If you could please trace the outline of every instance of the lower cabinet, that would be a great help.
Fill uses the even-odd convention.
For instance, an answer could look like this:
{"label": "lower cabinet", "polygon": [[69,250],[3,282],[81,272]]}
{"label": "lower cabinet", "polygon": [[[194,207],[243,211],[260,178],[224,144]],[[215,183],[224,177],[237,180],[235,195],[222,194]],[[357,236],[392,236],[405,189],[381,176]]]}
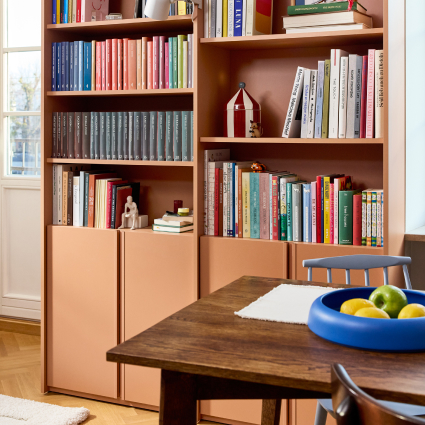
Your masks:
{"label": "lower cabinet", "polygon": [[[162,320],[193,302],[197,300],[197,286],[195,277],[194,248],[193,234],[189,233],[179,235],[154,233],[147,231],[128,231],[121,232],[121,259],[122,272],[121,276],[122,290],[121,296],[122,322],[122,342],[142,332]],[[122,384],[122,396],[126,401],[135,402],[154,407],[159,406],[160,394],[160,370],[130,365],[124,365],[124,374]]]}
{"label": "lower cabinet", "polygon": [[[289,425],[313,425],[315,422],[315,417],[317,404],[317,400],[291,400],[291,416]],[[328,414],[327,418],[326,425],[336,425],[336,420],[332,416]]]}
{"label": "lower cabinet", "polygon": [[[214,237],[202,236],[200,240],[200,255],[201,297],[208,295],[244,275],[280,278],[287,278],[287,244],[277,241]],[[240,423],[261,424],[261,400],[214,400],[201,402],[201,416],[206,419],[214,420],[218,422],[239,424]],[[287,410],[285,400],[282,405],[281,424],[286,425]]]}
{"label": "lower cabinet", "polygon": [[118,397],[118,364],[106,362],[106,352],[118,344],[118,232],[106,230],[57,226],[48,226],[47,233],[47,380],[47,386],[113,398]]}

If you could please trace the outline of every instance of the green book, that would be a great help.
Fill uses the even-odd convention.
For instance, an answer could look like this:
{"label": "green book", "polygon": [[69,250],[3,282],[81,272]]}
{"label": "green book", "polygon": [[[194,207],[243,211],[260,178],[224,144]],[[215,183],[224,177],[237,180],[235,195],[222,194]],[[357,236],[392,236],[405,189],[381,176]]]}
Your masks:
{"label": "green book", "polygon": [[292,241],[292,182],[288,182],[287,184],[286,182],[286,203],[287,233],[287,241]]}
{"label": "green book", "polygon": [[339,191],[338,210],[338,241],[340,245],[353,245],[353,195],[359,192],[358,190],[345,190]]}
{"label": "green book", "polygon": [[166,160],[165,155],[165,141],[166,125],[165,112],[158,112],[158,138],[157,142],[158,148],[158,161],[164,161]]}
{"label": "green book", "polygon": [[174,111],[173,113],[174,135],[173,139],[174,139],[173,147],[174,157],[174,161],[181,161],[182,159],[181,154],[182,156],[182,133],[181,116],[181,112],[179,111]]}
{"label": "green book", "polygon": [[[317,13],[325,13],[347,11],[348,9],[348,1],[343,2],[337,2],[317,4],[308,5],[304,5],[288,6],[287,11],[289,16],[295,15],[299,15]],[[365,13],[367,11],[359,2],[354,2],[351,10],[357,11],[361,13]]]}
{"label": "green book", "polygon": [[172,65],[173,69],[173,88],[178,88],[178,64],[177,66],[178,60],[178,55],[177,50],[178,42],[177,37],[172,37],[173,43],[173,61]]}
{"label": "green book", "polygon": [[187,36],[185,35],[178,35],[178,50],[177,54],[178,58],[178,88],[183,88],[183,41],[187,41]]}
{"label": "green book", "polygon": [[329,111],[329,105],[330,83],[330,69],[331,67],[330,60],[325,60],[324,76],[323,99],[322,125],[322,138],[328,138]]}
{"label": "green book", "polygon": [[256,239],[260,239],[260,206],[259,183],[259,173],[249,173],[249,188],[250,196],[249,194],[250,204],[249,206],[250,210],[250,238]]}

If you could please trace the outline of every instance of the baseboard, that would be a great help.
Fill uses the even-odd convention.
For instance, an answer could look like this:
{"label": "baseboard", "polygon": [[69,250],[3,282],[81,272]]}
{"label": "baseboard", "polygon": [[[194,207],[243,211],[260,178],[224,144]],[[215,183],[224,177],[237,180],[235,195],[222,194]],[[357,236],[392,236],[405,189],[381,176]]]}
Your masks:
{"label": "baseboard", "polygon": [[41,327],[39,321],[25,320],[14,318],[0,316],[0,331],[12,332],[17,333],[32,335],[39,336],[41,335]]}

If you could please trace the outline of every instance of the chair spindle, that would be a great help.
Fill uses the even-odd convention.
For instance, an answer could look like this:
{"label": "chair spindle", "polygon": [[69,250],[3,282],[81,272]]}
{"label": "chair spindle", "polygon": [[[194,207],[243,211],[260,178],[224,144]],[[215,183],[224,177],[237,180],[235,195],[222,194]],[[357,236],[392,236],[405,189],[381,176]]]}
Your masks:
{"label": "chair spindle", "polygon": [[351,285],[351,282],[350,269],[346,269],[345,271],[346,279],[346,283],[347,285]]}
{"label": "chair spindle", "polygon": [[327,268],[327,281],[328,283],[332,283],[332,277],[331,270],[332,270],[331,268]]}
{"label": "chair spindle", "polygon": [[370,270],[366,269],[364,270],[365,278],[365,286],[370,286],[369,271]]}

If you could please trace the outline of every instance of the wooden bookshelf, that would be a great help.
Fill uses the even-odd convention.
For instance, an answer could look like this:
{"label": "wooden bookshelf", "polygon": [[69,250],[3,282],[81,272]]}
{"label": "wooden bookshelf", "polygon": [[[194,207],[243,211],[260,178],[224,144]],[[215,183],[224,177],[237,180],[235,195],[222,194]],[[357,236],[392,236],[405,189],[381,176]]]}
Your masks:
{"label": "wooden bookshelf", "polygon": [[172,167],[193,167],[194,162],[172,161],[157,161],[129,160],[107,160],[85,159],[56,158],[48,158],[46,162],[54,164],[77,164],[108,165],[112,166],[116,165],[135,166],[149,166]]}
{"label": "wooden bookshelf", "polygon": [[381,145],[384,143],[384,139],[380,138],[364,139],[357,138],[351,139],[326,139],[290,138],[273,137],[259,138],[239,138],[217,137],[200,137],[200,143],[237,143],[260,144],[315,144],[327,144],[331,145],[340,144],[354,144],[367,145],[371,144]]}
{"label": "wooden bookshelf", "polygon": [[48,91],[46,96],[55,97],[99,97],[97,96],[106,97],[110,96],[113,97],[117,96],[122,97],[138,96],[136,97],[147,96],[182,96],[193,95],[194,91],[190,88],[185,89],[157,89],[135,90],[119,90],[97,91]]}

